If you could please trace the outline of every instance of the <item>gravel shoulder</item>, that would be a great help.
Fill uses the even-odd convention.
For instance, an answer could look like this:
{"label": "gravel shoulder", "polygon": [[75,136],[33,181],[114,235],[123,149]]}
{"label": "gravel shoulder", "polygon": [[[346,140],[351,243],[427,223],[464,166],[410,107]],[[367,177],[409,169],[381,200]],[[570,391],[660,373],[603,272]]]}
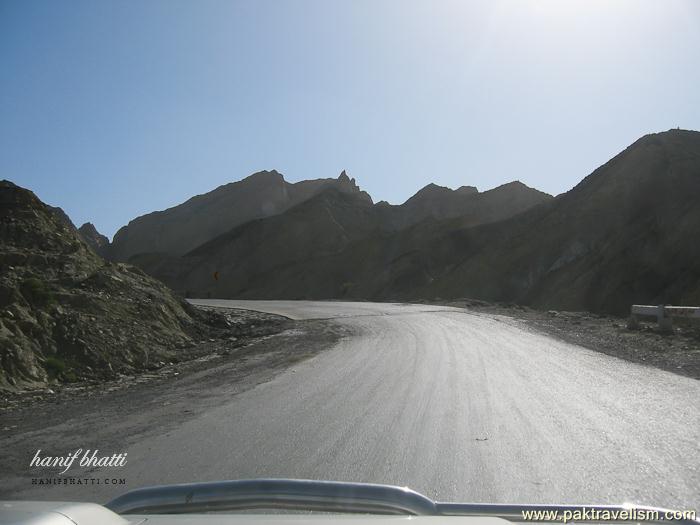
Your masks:
{"label": "gravel shoulder", "polygon": [[0,494],[13,491],[17,482],[8,483],[11,478],[28,484],[31,473],[28,464],[38,447],[44,454],[65,455],[68,444],[79,442],[84,449],[121,450],[147,436],[166,432],[243,392],[271,379],[283,371],[331,346],[349,333],[348,329],[327,321],[294,321],[275,315],[229,309],[226,313],[254,328],[245,336],[200,342],[195,359],[178,363],[164,363],[159,369],[106,382],[59,385],[53,385],[47,390],[4,394],[0,402],[0,446],[4,452],[0,457]]}
{"label": "gravel shoulder", "polygon": [[658,368],[691,378],[700,379],[700,322],[688,320],[674,320],[674,328],[672,333],[667,334],[659,332],[653,319],[642,321],[640,328],[635,330],[629,329],[625,318],[595,314],[587,312],[549,311],[541,311],[514,304],[493,304],[477,300],[463,299],[429,304],[466,308],[474,311],[503,315],[522,321],[526,326],[569,343],[579,345],[609,355]]}

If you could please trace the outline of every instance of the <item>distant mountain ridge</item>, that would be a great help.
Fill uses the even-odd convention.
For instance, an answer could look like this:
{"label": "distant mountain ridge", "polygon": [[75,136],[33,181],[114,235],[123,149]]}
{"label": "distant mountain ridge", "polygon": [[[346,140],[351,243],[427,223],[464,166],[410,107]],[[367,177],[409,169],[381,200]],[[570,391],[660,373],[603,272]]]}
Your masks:
{"label": "distant mountain ridge", "polygon": [[541,203],[553,199],[550,195],[527,186],[519,181],[514,181],[480,193],[474,186],[463,186],[455,190],[433,184],[427,185],[401,205],[393,205],[382,203],[388,221],[397,229],[405,228],[429,219],[438,220],[460,218],[463,226],[494,222],[510,217]]}
{"label": "distant mountain ridge", "polygon": [[[383,260],[382,243],[390,244],[403,231],[450,218],[470,226],[513,216],[539,203],[551,200],[551,196],[515,182],[481,193],[474,188],[458,190],[429,186],[401,205],[374,204],[356,192],[342,192],[334,188],[328,188],[311,198],[280,214],[244,223],[236,227],[178,258],[166,254],[146,253],[134,256],[129,260],[183,294],[236,297],[261,295],[265,297],[324,298],[344,297],[361,289],[357,281],[367,282],[368,278],[357,277],[353,268],[372,260],[376,266],[367,273],[381,274],[388,261]],[[366,259],[347,268],[346,262],[358,256]],[[315,269],[307,273],[303,269],[307,267]],[[329,261],[322,267],[320,260]],[[221,279],[211,279],[216,273]]]}
{"label": "distant mountain ridge", "polygon": [[[240,224],[282,213],[327,189],[335,189],[342,193],[356,194],[362,202],[373,204],[372,198],[365,192],[343,170],[337,179],[316,179],[290,183],[276,170],[258,172],[240,181],[221,186],[205,194],[196,196],[179,205],[136,218],[117,232],[112,242],[105,244],[100,234],[88,225],[82,226],[84,236],[97,252],[111,260],[127,261],[133,256],[145,253],[159,253],[169,256],[181,256]],[[550,198],[547,194],[531,189],[517,181],[485,193],[493,198],[500,193],[503,198],[502,202],[487,203],[475,187],[463,186],[456,190],[430,184],[420,190],[403,204],[393,205],[383,202],[376,205],[381,209],[387,228],[401,229],[427,219],[440,219],[471,215],[473,224],[502,219]]]}
{"label": "distant mountain ridge", "polygon": [[356,193],[363,199],[371,203],[371,197],[360,189],[355,182],[343,171],[337,179],[320,179],[289,183],[275,170],[258,172],[240,181],[221,186],[205,194],[196,196],[181,204],[163,211],[158,211],[136,218],[118,231],[105,253],[108,258],[119,261],[126,261],[133,255],[146,252],[159,252],[171,255],[181,255],[236,226],[251,220],[278,214],[311,197],[326,188],[332,187],[342,192]]}

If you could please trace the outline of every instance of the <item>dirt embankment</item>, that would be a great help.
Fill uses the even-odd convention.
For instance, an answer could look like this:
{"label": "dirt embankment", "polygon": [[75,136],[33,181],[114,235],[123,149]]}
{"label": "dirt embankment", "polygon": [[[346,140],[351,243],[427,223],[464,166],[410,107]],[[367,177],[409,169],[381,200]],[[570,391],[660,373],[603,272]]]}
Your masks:
{"label": "dirt embankment", "polygon": [[[53,381],[44,388],[0,391],[0,418],[19,410],[34,410],[40,406],[52,406],[63,402],[92,399],[98,401],[117,392],[137,391],[142,387],[146,389],[172,381],[180,383],[185,379],[190,381],[199,374],[210,375],[223,366],[236,372],[228,379],[233,383],[247,374],[253,374],[265,369],[272,371],[315,354],[321,347],[315,343],[325,342],[329,346],[342,335],[340,328],[317,323],[294,321],[281,316],[245,310],[196,307],[201,315],[222,320],[215,337],[204,338],[196,342],[175,360],[153,362],[148,369],[126,374],[119,374],[113,379],[88,379],[71,382]],[[309,350],[303,350],[297,342],[305,337],[309,337]],[[201,388],[205,396],[208,388]]]}
{"label": "dirt embankment", "polygon": [[123,375],[114,380],[59,384],[40,391],[8,392],[0,395],[0,446],[7,453],[0,456],[0,472],[7,474],[14,472],[35,452],[35,443],[42,443],[45,450],[60,451],[78,436],[86,448],[121,448],[155,432],[161,433],[203,413],[209,408],[223,404],[234,396],[270,380],[300,361],[314,356],[348,334],[347,329],[328,321],[294,321],[279,316],[241,310],[223,309],[220,313],[236,320],[239,335],[198,342],[198,357],[177,363],[164,363],[159,369],[131,375]]}

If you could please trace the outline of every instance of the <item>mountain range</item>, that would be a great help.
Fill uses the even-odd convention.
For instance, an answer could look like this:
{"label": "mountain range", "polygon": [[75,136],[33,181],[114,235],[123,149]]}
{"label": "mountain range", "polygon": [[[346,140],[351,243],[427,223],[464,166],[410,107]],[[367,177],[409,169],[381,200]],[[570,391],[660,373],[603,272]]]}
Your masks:
{"label": "mountain range", "polygon": [[[453,190],[430,183],[401,205],[373,201],[343,170],[339,177],[290,183],[277,171],[263,171],[191,199],[173,208],[138,217],[117,232],[111,244],[89,222],[76,231],[93,250],[109,260],[133,263],[177,292],[192,297],[289,299],[426,300],[464,298],[525,304],[533,307],[625,314],[632,303],[700,304],[700,176],[700,132],[673,130],[642,137],[564,194],[553,197],[515,181],[481,193],[470,185]],[[58,218],[72,226],[68,217]]]}
{"label": "mountain range", "polygon": [[700,297],[700,132],[672,130],[642,137],[563,194],[553,197],[515,181],[484,192],[466,185],[455,190],[429,184],[401,205],[375,202],[344,172],[336,179],[320,179],[290,184],[276,171],[261,172],[193,198],[173,208],[134,219],[117,233],[112,244],[88,222],[77,229],[63,210],[43,204],[31,191],[0,180],[0,388],[45,383],[48,379],[103,378],[150,367],[156,362],[176,360],[194,341],[214,334],[210,320],[179,297],[282,299],[337,299],[403,301],[467,298],[522,304],[544,309],[575,310],[626,315],[632,303],[699,305]]}
{"label": "mountain range", "polygon": [[[374,205],[357,192],[341,192],[331,187],[283,213],[245,223],[234,228],[180,257],[154,253],[141,254],[129,260],[185,295],[203,295],[215,297],[276,297],[301,299],[318,298],[357,298],[382,299],[386,296],[370,284],[380,275],[388,271],[393,259],[408,247],[401,241],[416,235],[437,221],[450,220],[465,227],[510,217],[538,203],[549,201],[551,197],[519,183],[511,183],[483,193],[456,191],[431,185],[402,205],[396,206],[380,203]],[[439,205],[439,199],[461,206]]]}
{"label": "mountain range", "polygon": [[133,255],[130,260],[181,293],[193,296],[250,298],[403,300],[469,297],[492,301],[516,302],[536,307],[625,314],[631,303],[700,303],[700,248],[700,206],[700,132],[675,130],[642,137],[571,189],[555,198],[516,182],[481,193],[469,186],[453,190],[430,184],[402,205],[376,204],[355,186],[342,190],[334,183],[314,184],[309,197],[283,211],[237,224],[185,253],[146,252]]}

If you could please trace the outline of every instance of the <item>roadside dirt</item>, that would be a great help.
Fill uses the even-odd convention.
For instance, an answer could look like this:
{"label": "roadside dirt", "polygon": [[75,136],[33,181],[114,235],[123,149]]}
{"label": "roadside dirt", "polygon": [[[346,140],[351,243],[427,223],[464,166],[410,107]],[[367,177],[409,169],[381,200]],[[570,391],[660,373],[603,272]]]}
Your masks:
{"label": "roadside dirt", "polygon": [[[29,473],[27,466],[36,450],[36,444],[41,442],[44,453],[65,454],[69,445],[78,442],[82,448],[121,449],[147,435],[165,432],[238,394],[270,380],[296,363],[315,355],[350,333],[346,329],[329,321],[292,321],[283,317],[247,311],[235,311],[237,319],[260,328],[245,337],[202,342],[201,357],[186,362],[167,364],[151,372],[130,376],[123,376],[114,381],[53,386],[40,392],[4,393],[0,401],[0,474],[22,476]],[[4,492],[0,482],[0,495]]]}
{"label": "roadside dirt", "polygon": [[662,333],[657,329],[655,320],[642,321],[640,328],[636,330],[627,329],[627,319],[618,317],[594,314],[587,312],[541,311],[515,304],[493,304],[477,300],[461,299],[433,304],[466,308],[477,311],[504,315],[524,321],[528,326],[564,341],[627,360],[648,365],[689,377],[700,379],[700,323],[687,320],[674,320],[674,332],[667,334]]}

